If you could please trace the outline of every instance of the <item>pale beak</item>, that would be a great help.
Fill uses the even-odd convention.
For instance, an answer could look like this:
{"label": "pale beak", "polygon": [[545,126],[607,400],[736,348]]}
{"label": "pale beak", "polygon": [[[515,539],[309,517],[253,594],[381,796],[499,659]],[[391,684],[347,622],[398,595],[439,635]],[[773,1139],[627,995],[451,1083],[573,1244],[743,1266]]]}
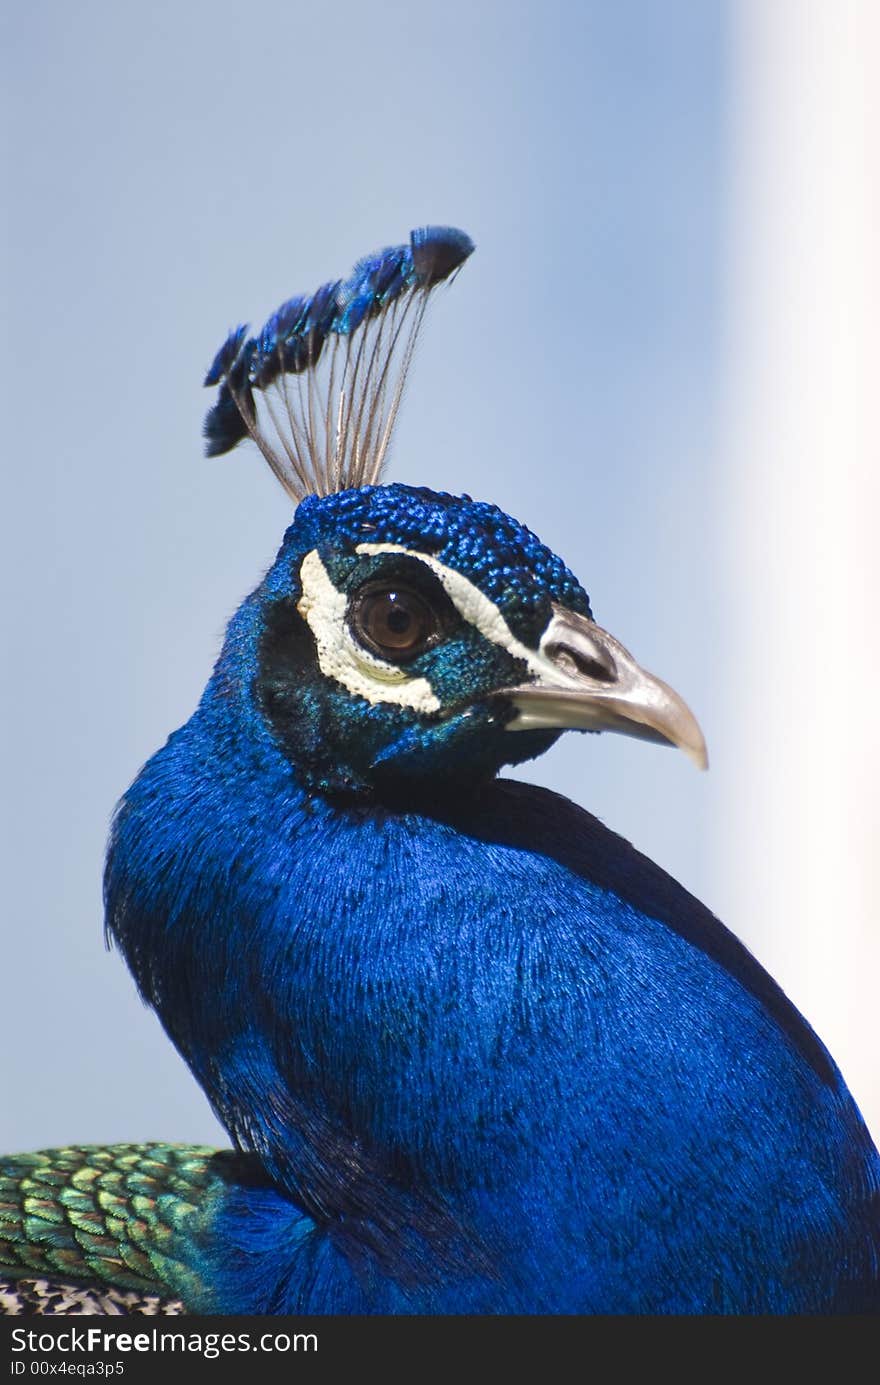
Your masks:
{"label": "pale beak", "polygon": [[590,620],[556,605],[535,657],[530,662],[536,681],[501,691],[503,696],[513,704],[517,714],[507,726],[512,731],[559,729],[607,730],[678,747],[702,770],[708,767],[706,744],[697,721],[685,702],[667,685],[644,670],[615,638]]}

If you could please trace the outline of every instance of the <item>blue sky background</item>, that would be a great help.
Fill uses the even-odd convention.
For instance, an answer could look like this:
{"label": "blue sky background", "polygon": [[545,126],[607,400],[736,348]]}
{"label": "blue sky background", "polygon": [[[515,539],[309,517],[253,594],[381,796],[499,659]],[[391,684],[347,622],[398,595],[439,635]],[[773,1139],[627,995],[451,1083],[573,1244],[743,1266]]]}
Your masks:
{"label": "blue sky background", "polygon": [[[692,703],[712,746],[719,719],[724,594],[717,553],[720,248],[725,154],[726,6],[713,0],[413,5],[170,3],[34,3],[7,11],[3,35],[7,177],[4,565],[4,985],[7,1052],[0,1109],[0,1148],[150,1138],[224,1140],[200,1093],[101,936],[100,871],[111,808],[145,759],[191,712],[212,666],[226,620],[274,557],[290,506],[255,452],[207,462],[201,455],[202,373],[227,329],[240,320],[260,321],[284,297],[346,272],[357,257],[429,221],[461,225],[479,247],[450,292],[439,296],[415,362],[389,476],[494,500],[533,528],[582,577],[600,621]],[[630,838],[723,914],[713,834],[724,780],[698,775],[682,756],[617,737],[567,737],[526,775],[567,793]]]}

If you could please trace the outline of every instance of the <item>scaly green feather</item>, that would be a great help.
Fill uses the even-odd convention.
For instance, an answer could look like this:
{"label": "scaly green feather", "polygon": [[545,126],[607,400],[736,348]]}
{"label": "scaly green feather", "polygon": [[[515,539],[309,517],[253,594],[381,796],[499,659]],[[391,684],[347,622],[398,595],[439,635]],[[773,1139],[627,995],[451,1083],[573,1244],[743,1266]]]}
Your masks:
{"label": "scaly green feather", "polygon": [[218,1152],[207,1147],[153,1143],[68,1147],[0,1158],[0,1273],[12,1278],[40,1276],[56,1280],[111,1286],[156,1295],[162,1298],[183,1296],[193,1273],[171,1251],[179,1233],[197,1225],[203,1212],[226,1188],[214,1164]]}

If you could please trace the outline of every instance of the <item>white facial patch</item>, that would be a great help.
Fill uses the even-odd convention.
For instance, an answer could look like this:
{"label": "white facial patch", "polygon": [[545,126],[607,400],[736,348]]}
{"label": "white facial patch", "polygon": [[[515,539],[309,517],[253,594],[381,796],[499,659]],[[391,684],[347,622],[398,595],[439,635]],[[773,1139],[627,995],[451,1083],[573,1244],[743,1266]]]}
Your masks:
{"label": "white facial patch", "polygon": [[426,678],[410,676],[404,669],[374,656],[355,641],[348,627],[347,619],[348,597],[335,588],[317,551],[312,549],[303,560],[300,571],[302,594],[297,604],[298,611],[307,622],[314,636],[319,666],[323,674],[372,704],[389,703],[421,713],[435,713],[441,705]]}

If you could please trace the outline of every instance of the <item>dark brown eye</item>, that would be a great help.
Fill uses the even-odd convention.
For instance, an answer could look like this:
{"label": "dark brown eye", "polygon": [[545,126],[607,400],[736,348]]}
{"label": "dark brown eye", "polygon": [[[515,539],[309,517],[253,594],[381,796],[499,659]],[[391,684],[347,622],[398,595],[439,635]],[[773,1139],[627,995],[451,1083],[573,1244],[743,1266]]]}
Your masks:
{"label": "dark brown eye", "polygon": [[380,655],[395,662],[402,662],[417,655],[431,643],[438,632],[439,624],[434,613],[422,597],[411,590],[400,586],[364,590],[357,599],[351,617],[352,631],[361,642]]}

